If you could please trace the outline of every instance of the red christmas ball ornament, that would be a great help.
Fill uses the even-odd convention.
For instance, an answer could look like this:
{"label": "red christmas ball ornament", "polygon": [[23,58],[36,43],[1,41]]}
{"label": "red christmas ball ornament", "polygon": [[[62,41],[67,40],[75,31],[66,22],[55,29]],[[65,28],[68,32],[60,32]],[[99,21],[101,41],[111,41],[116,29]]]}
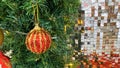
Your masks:
{"label": "red christmas ball ornament", "polygon": [[10,59],[6,56],[0,51],[0,68],[12,68],[12,66],[10,62]]}
{"label": "red christmas ball ornament", "polygon": [[47,49],[48,51],[49,46],[50,48],[51,42],[51,37],[48,32],[47,32],[42,28],[40,28],[37,24],[28,34],[26,38],[25,44],[26,42],[27,49],[34,53],[39,54],[44,53]]}

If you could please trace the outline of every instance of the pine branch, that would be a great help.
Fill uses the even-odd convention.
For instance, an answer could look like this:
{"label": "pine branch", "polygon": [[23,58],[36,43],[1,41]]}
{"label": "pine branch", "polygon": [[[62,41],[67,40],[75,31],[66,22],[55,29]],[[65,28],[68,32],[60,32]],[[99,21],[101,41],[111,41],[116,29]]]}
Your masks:
{"label": "pine branch", "polygon": [[28,34],[23,32],[17,31],[13,31],[16,33],[24,35],[26,35]]}

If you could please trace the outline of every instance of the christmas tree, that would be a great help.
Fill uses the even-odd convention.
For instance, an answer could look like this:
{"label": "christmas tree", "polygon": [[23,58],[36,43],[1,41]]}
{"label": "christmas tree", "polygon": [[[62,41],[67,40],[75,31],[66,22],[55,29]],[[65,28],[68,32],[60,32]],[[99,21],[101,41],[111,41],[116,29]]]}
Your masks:
{"label": "christmas tree", "polygon": [[[78,0],[34,0],[1,0],[0,3],[0,28],[3,29],[4,33],[4,41],[2,45],[1,47],[0,45],[0,50],[4,52],[5,53],[9,51],[12,51],[11,55],[9,55],[12,64],[12,68],[64,68],[64,64],[68,62],[70,61],[67,58],[70,57],[71,53],[72,53],[70,48],[68,46],[67,48],[67,43],[66,41],[69,36],[70,32],[71,34],[73,29],[72,27],[78,15],[78,10],[80,1]],[[51,35],[52,37],[52,41],[51,46],[45,53],[39,54],[32,53],[32,52],[28,50],[25,44],[25,40],[28,32],[35,27],[34,20],[33,5],[34,7],[36,2],[38,5],[39,15],[39,26],[43,28],[48,31]],[[64,29],[64,26],[68,24],[67,31],[63,31],[67,28]],[[67,55],[68,57],[66,58]]]}

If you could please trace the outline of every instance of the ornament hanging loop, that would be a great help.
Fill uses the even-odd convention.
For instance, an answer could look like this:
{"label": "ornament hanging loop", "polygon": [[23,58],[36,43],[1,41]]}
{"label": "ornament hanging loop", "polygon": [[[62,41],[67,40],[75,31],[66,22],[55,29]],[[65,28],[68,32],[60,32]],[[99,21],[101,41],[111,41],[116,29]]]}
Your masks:
{"label": "ornament hanging loop", "polygon": [[38,4],[38,0],[36,3],[37,4],[32,4],[34,17],[35,23],[34,22],[35,26],[39,26],[39,13],[38,8],[39,10],[38,6],[39,8]]}

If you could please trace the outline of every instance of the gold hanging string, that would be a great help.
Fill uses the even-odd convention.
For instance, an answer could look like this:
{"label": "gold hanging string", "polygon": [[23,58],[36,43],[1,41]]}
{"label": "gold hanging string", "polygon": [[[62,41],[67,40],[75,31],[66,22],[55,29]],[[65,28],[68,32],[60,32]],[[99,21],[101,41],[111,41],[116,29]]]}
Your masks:
{"label": "gold hanging string", "polygon": [[38,14],[39,16],[38,12],[39,14],[38,7],[38,2],[37,4],[38,0],[36,3],[36,5],[34,4],[32,4],[34,17],[35,23],[34,24],[38,26],[39,24],[39,18]]}
{"label": "gold hanging string", "polygon": [[38,8],[38,4],[36,2],[36,20],[35,25],[38,25],[39,23],[39,17],[38,14],[39,16],[38,12],[39,14]]}

